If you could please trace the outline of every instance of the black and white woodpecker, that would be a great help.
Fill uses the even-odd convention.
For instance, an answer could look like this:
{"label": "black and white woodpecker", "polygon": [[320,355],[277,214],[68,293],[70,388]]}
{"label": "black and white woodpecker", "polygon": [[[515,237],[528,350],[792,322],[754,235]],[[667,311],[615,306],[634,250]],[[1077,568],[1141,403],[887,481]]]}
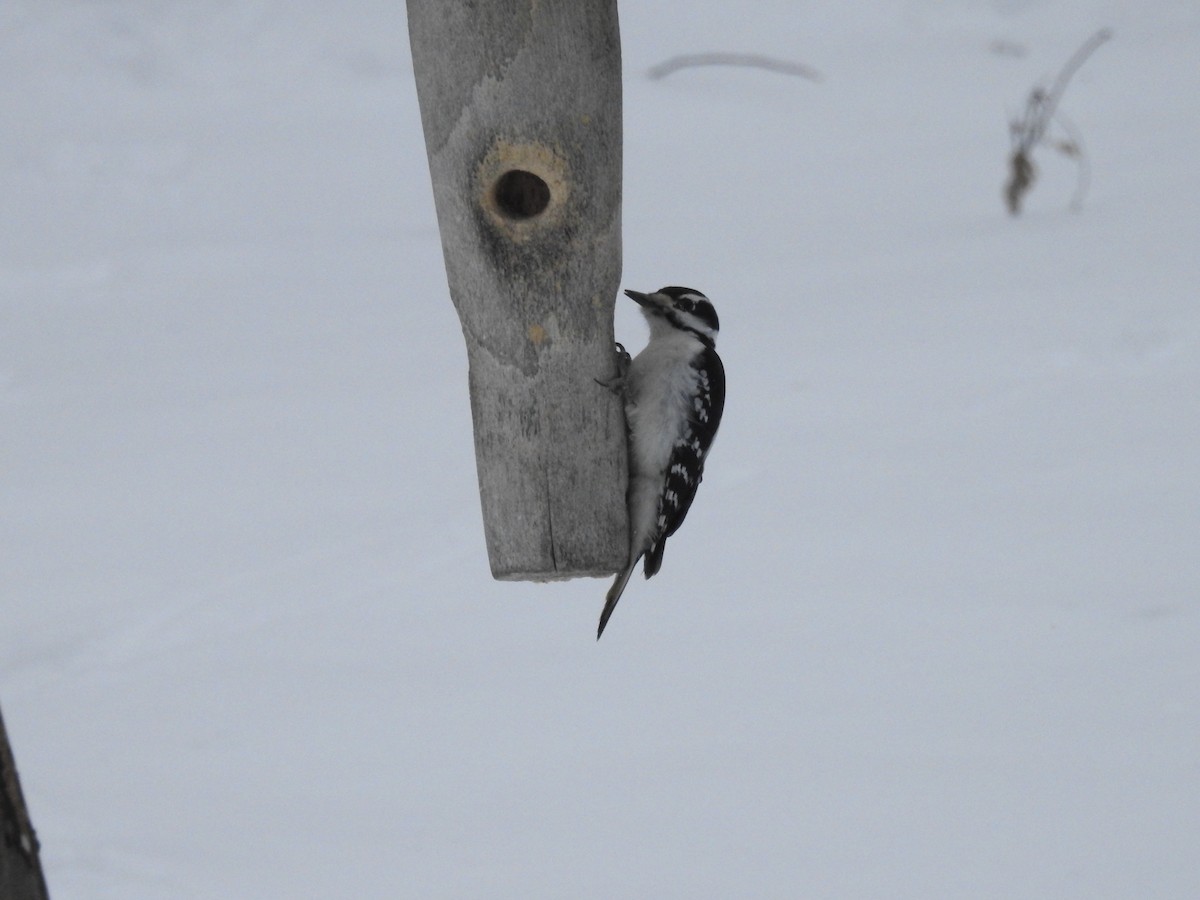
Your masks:
{"label": "black and white woodpecker", "polygon": [[610,588],[599,622],[597,640],[601,636],[639,560],[644,558],[644,575],[648,579],[660,571],[666,539],[679,529],[694,499],[723,411],[725,396],[724,367],[714,348],[719,326],[717,313],[706,295],[687,287],[669,286],[649,294],[628,290],[624,293],[638,303],[650,327],[649,343],[629,364],[625,374],[609,384],[623,395],[628,429],[629,482],[627,495],[630,541],[628,561]]}

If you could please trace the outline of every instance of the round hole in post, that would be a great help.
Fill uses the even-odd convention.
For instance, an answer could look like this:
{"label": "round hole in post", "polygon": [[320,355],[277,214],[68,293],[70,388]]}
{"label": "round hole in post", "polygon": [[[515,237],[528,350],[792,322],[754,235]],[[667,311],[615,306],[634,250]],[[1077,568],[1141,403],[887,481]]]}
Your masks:
{"label": "round hole in post", "polygon": [[554,234],[557,226],[561,225],[571,192],[570,174],[566,160],[555,148],[538,142],[516,143],[498,138],[488,149],[478,164],[475,174],[475,189],[480,207],[494,228],[512,242],[523,244],[542,235]]}
{"label": "round hole in post", "polygon": [[551,200],[551,189],[542,178],[531,172],[520,169],[513,169],[503,173],[495,183],[494,198],[498,210],[511,218],[521,220],[533,218],[544,212]]}

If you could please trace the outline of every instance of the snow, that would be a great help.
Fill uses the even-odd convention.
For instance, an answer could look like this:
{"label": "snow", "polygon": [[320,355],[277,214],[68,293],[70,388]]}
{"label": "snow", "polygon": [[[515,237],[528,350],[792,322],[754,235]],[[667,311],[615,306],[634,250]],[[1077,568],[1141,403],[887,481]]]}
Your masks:
{"label": "snow", "polygon": [[[400,2],[6,2],[0,19],[0,499],[0,699],[55,898],[798,896],[835,898],[1200,897],[1200,305],[1200,66],[1200,13],[1190,0],[890,0],[884,3],[625,4],[625,287],[692,284],[718,304],[730,400],[698,501],[654,581],[632,583],[602,643],[593,638],[606,583],[504,584],[490,581],[480,526],[461,335],[446,290]],[[1094,180],[1081,212],[1069,212],[1075,169],[1044,147],[1025,216],[1010,220],[1001,203],[1009,115],[1098,27],[1116,34],[1077,74],[1062,106],[1085,138]],[[820,83],[746,68],[687,69],[655,82],[643,73],[676,53],[750,51],[809,64]],[[619,306],[617,332],[636,352],[645,330],[631,303]]]}

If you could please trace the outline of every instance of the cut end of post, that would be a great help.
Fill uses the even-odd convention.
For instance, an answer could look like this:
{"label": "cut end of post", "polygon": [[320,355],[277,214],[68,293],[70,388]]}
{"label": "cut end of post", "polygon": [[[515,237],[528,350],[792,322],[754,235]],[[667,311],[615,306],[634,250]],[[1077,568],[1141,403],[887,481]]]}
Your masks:
{"label": "cut end of post", "polygon": [[499,571],[493,568],[492,575],[494,580],[505,582],[521,582],[550,583],[566,581],[581,578],[608,578],[612,576],[614,570],[607,566],[599,568],[589,566],[580,568],[566,569],[561,569],[548,573],[540,568],[529,567],[518,570],[505,570]]}

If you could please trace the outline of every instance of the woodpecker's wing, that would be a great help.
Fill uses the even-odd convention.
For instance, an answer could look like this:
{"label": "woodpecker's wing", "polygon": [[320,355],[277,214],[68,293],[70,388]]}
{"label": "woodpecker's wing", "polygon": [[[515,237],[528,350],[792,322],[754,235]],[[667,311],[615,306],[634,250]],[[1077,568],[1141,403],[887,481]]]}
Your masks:
{"label": "woodpecker's wing", "polygon": [[660,569],[666,541],[682,524],[693,501],[703,474],[704,461],[711,447],[721,419],[725,398],[725,376],[722,362],[713,348],[707,347],[693,363],[699,378],[699,389],[685,429],[675,444],[668,464],[663,492],[659,498],[656,536],[645,553],[644,572],[646,578],[653,577]]}

